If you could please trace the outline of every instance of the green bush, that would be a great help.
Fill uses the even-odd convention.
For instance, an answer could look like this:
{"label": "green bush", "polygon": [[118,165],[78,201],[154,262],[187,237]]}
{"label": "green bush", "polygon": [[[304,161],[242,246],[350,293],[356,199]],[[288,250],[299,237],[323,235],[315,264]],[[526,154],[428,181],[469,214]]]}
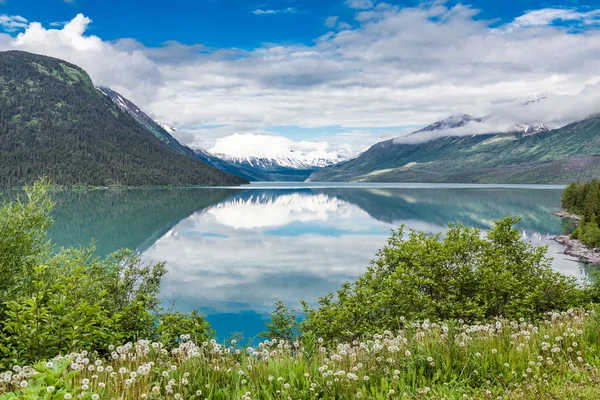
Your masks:
{"label": "green bush", "polygon": [[25,190],[25,199],[6,203],[0,209],[0,346],[0,367],[32,363],[37,360],[76,350],[106,352],[109,345],[146,338],[166,338],[169,345],[176,345],[169,329],[192,334],[195,339],[205,339],[213,335],[208,324],[196,313],[190,315],[162,313],[158,297],[161,279],[166,272],[165,264],[144,265],[137,256],[126,250],[120,251],[101,259],[94,256],[94,247],[75,249],[63,249],[55,253],[46,239],[46,231],[52,223],[50,215],[53,204],[47,192],[47,182],[43,181]]}
{"label": "green bush", "polygon": [[513,228],[519,219],[507,218],[497,222],[494,227],[485,237],[479,229],[452,225],[444,237],[411,231],[406,236],[404,226],[394,232],[368,271],[355,282],[343,285],[341,289],[320,299],[318,309],[304,304],[307,319],[303,322],[303,331],[312,333],[330,340],[351,338],[385,330],[395,331],[404,327],[404,321],[419,319],[445,320],[460,319],[467,321],[486,320],[501,316],[509,318],[524,317],[532,318],[551,310],[561,310],[584,303],[588,300],[587,291],[578,286],[574,278],[564,276],[551,269],[551,260],[545,256],[547,248],[534,246],[522,240],[519,231]]}

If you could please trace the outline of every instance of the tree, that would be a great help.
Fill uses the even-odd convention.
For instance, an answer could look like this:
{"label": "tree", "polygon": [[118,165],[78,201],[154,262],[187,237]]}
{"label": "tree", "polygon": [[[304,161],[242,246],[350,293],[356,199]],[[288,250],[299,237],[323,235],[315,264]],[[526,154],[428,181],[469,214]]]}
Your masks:
{"label": "tree", "polygon": [[574,182],[568,185],[563,192],[562,201],[562,207],[570,212],[581,216],[581,220],[577,229],[572,233],[572,237],[580,240],[587,245],[594,247],[600,246],[600,228],[598,224],[597,217],[600,213],[600,180],[593,180],[584,184]]}

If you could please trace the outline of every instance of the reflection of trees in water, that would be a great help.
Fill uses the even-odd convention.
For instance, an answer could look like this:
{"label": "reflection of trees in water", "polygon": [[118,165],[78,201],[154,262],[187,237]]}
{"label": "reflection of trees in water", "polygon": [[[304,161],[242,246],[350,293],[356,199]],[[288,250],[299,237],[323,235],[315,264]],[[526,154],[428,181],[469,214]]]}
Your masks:
{"label": "reflection of trees in water", "polygon": [[580,263],[580,269],[582,273],[590,282],[594,282],[598,280],[600,277],[600,265],[596,265]]}
{"label": "reflection of trees in water", "polygon": [[543,234],[557,234],[562,232],[560,219],[550,214],[560,207],[561,190],[510,189],[420,189],[345,189],[324,189],[319,191],[349,202],[358,206],[374,218],[389,223],[408,220],[419,220],[443,226],[449,223],[490,228],[494,221],[509,216],[518,216],[524,219],[518,226],[522,229]]}
{"label": "reflection of trees in water", "polygon": [[219,202],[232,195],[235,191],[223,189],[200,189],[181,188],[175,189],[102,190],[85,192],[66,191],[57,193],[53,196],[57,204],[53,213],[55,223],[50,232],[51,239],[60,247],[88,245],[93,237],[97,248],[97,254],[101,256],[122,248],[142,251],[151,245],[180,221],[197,211]]}
{"label": "reflection of trees in water", "polygon": [[117,191],[61,192],[55,194],[57,206],[53,214],[56,222],[51,232],[51,238],[61,246],[76,246],[89,243],[95,237],[100,256],[123,247],[140,250],[147,248],[181,220],[200,210],[216,204],[227,207],[227,201],[244,200],[268,205],[282,196],[297,194],[299,198],[323,195],[355,205],[379,221],[390,223],[412,220],[422,221],[441,226],[451,223],[458,223],[485,228],[491,227],[493,221],[510,215],[523,217],[520,228],[530,232],[538,232],[542,234],[556,234],[571,230],[569,222],[550,215],[560,204],[561,190],[507,189],[428,189],[423,188],[401,189],[335,189],[285,189],[253,190],[201,189],[182,188],[178,189],[146,189]]}
{"label": "reflection of trees in water", "polygon": [[572,220],[566,219],[562,219],[562,229],[561,233],[566,235],[570,235],[577,227],[577,222]]}

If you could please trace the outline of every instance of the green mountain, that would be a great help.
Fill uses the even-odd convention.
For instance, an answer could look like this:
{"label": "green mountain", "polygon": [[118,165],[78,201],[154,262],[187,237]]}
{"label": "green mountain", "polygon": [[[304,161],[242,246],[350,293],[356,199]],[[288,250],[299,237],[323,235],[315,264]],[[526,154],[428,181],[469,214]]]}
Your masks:
{"label": "green mountain", "polygon": [[453,183],[516,183],[563,184],[575,180],[588,180],[600,176],[600,116],[595,116],[559,129],[531,134],[518,133],[510,134],[495,134],[457,137],[444,137],[424,143],[404,144],[390,140],[376,144],[357,158],[315,172],[309,177],[309,181],[398,182]]}
{"label": "green mountain", "polygon": [[[98,87],[98,89],[107,96],[111,98],[116,105],[131,116],[143,127],[153,135],[178,153],[197,159],[224,172],[241,177],[249,181],[268,181],[277,180],[278,176],[258,169],[242,165],[235,165],[212,154],[207,151],[198,148],[192,149],[179,143],[164,126],[151,118],[132,102],[117,92],[107,87]],[[301,180],[304,180],[311,173],[307,173]]]}
{"label": "green mountain", "polygon": [[96,89],[86,72],[74,65],[58,59],[17,51],[0,52],[0,186],[19,186],[31,183],[42,175],[48,176],[53,183],[64,185],[80,184],[98,186],[122,185],[131,186],[231,185],[246,183],[244,179],[228,174],[174,149],[174,143],[166,143],[117,106],[111,99]]}

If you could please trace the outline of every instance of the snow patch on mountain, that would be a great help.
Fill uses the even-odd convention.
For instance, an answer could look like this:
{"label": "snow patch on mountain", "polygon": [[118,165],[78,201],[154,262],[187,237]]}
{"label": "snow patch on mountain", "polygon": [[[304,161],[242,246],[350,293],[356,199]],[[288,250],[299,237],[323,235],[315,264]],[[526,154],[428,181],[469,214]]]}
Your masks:
{"label": "snow patch on mountain", "polygon": [[287,157],[276,157],[272,158],[262,157],[252,157],[248,156],[244,157],[239,157],[222,154],[214,154],[218,157],[223,160],[239,165],[244,165],[260,169],[267,170],[279,168],[304,169],[308,170],[318,168],[323,168],[339,162],[331,159],[317,158],[304,154],[295,155]]}
{"label": "snow patch on mountain", "polygon": [[153,120],[166,131],[170,134],[172,134],[177,131],[177,128],[176,128],[172,126],[161,122],[157,120]]}
{"label": "snow patch on mountain", "polygon": [[[550,127],[543,123],[518,123],[510,122],[497,115],[493,115],[480,117],[476,117],[466,114],[459,114],[434,123],[422,129],[404,136],[398,137],[392,140],[392,144],[413,144],[426,142],[438,139],[444,137],[456,137],[486,134],[532,135],[550,131]],[[522,106],[526,106],[539,103],[545,98],[541,98],[523,104]]]}
{"label": "snow patch on mountain", "polygon": [[484,121],[486,117],[481,117],[477,118],[467,114],[461,114],[457,115],[451,116],[443,120],[434,123],[424,128],[411,134],[417,134],[423,132],[429,132],[442,130],[453,129],[465,126],[471,123],[480,123]]}

